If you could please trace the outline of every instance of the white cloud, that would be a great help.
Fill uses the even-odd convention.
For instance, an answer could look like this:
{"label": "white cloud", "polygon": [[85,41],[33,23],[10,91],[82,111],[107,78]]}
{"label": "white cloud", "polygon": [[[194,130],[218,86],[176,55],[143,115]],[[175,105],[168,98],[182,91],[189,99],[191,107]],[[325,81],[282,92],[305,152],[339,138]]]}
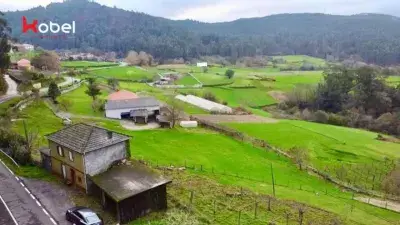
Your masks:
{"label": "white cloud", "polygon": [[[109,6],[114,6],[128,10],[132,10],[173,19],[192,19],[210,22],[228,21],[240,18],[257,17],[281,13],[301,13],[301,12],[338,14],[345,15],[361,13],[385,13],[400,16],[400,1],[396,0],[300,0],[152,0],[148,1],[138,0],[95,0],[101,4]],[[52,2],[59,2],[63,0],[18,0],[14,1],[6,0],[0,0],[0,10],[14,10],[18,9],[21,10],[30,8],[40,5],[46,5]]]}

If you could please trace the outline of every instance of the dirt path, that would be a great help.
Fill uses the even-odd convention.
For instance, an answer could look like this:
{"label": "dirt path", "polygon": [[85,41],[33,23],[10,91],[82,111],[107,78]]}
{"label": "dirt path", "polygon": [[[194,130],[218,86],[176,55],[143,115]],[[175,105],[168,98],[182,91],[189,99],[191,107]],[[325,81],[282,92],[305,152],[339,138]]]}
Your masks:
{"label": "dirt path", "polygon": [[284,92],[282,91],[269,91],[268,94],[270,94],[273,98],[279,102],[282,102],[287,100],[288,99]]}
{"label": "dirt path", "polygon": [[400,212],[400,203],[395,202],[391,201],[374,198],[360,197],[356,197],[355,200],[379,207],[382,208],[388,209],[393,211]]}
{"label": "dirt path", "polygon": [[128,130],[138,131],[139,130],[145,130],[156,129],[160,127],[159,123],[151,122],[145,125],[137,125],[132,121],[121,120],[120,124],[121,124],[122,127]]}
{"label": "dirt path", "polygon": [[203,120],[206,120],[215,123],[276,123],[279,121],[278,120],[270,118],[263,117],[255,115],[212,115],[202,114],[200,115],[193,115],[193,117]]}

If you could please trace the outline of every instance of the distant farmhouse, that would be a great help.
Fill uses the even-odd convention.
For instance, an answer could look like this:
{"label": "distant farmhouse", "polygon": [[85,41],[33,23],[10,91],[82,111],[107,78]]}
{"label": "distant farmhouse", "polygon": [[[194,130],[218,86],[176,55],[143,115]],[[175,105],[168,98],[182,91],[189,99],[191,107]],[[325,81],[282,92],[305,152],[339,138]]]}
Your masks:
{"label": "distant farmhouse", "polygon": [[152,211],[162,210],[167,208],[166,192],[166,185],[171,182],[143,165],[136,163],[124,163],[125,159],[130,157],[130,148],[129,137],[106,129],[81,123],[67,127],[46,136],[49,143],[49,148],[44,148],[40,149],[43,167],[62,177],[66,183],[83,189],[89,194],[96,196],[100,200],[103,207],[115,215],[120,223],[125,223],[144,215]]}
{"label": "distant farmhouse", "polygon": [[29,60],[25,59],[23,59],[19,60],[16,64],[17,64],[17,69],[20,70],[28,70],[28,71],[32,69],[31,62]]}
{"label": "distant farmhouse", "polygon": [[198,64],[197,62],[197,67],[207,67],[208,66],[207,62],[199,62]]}
{"label": "distant farmhouse", "polygon": [[118,119],[127,118],[131,118],[134,122],[143,123],[147,123],[150,118],[154,118],[160,114],[160,104],[155,98],[151,97],[139,97],[134,93],[124,90],[119,91],[109,95],[107,102],[105,105],[106,118],[111,118]]}

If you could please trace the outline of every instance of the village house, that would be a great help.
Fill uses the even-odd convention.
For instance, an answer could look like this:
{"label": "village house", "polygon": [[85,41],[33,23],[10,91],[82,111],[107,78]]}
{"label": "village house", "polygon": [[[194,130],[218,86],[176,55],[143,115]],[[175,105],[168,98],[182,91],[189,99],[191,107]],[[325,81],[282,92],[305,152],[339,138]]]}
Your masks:
{"label": "village house", "polygon": [[166,198],[166,185],[171,182],[142,165],[137,164],[125,165],[124,163],[130,156],[130,148],[129,137],[103,128],[82,123],[79,123],[60,130],[46,136],[49,144],[48,148],[40,148],[43,167],[62,177],[68,185],[72,185],[84,189],[87,193],[98,197],[103,207],[115,214],[119,222],[125,223],[144,215],[152,211],[167,209]]}
{"label": "village house", "polygon": [[156,116],[159,115],[160,109],[160,104],[155,98],[151,97],[140,97],[133,93],[125,90],[122,90],[117,92],[110,94],[105,105],[105,113],[107,118],[112,118],[116,119],[129,118],[133,119],[134,122],[143,123],[147,123],[150,117],[155,120]]}
{"label": "village house", "polygon": [[18,70],[31,70],[32,67],[30,61],[26,59],[22,59],[17,62],[17,66]]}

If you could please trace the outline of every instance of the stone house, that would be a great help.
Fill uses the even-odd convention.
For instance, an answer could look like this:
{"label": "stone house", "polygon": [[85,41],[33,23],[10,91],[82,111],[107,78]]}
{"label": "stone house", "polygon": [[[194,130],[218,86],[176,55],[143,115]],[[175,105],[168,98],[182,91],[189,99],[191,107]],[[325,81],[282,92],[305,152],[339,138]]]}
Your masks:
{"label": "stone house", "polygon": [[78,123],[46,136],[49,144],[49,155],[52,172],[61,176],[65,179],[68,184],[72,184],[82,188],[88,191],[88,176],[93,176],[106,171],[112,164],[128,157],[129,151],[129,137],[102,128],[81,123]]}
{"label": "stone house", "polygon": [[99,127],[81,123],[79,123],[65,128],[46,136],[50,147],[40,149],[43,167],[62,177],[67,184],[82,188],[87,193],[98,198],[101,203],[103,208],[115,215],[119,223],[127,223],[152,211],[165,210],[167,207],[167,198],[166,185],[172,181],[165,178],[144,165],[124,160],[130,157],[130,145],[128,136]]}

